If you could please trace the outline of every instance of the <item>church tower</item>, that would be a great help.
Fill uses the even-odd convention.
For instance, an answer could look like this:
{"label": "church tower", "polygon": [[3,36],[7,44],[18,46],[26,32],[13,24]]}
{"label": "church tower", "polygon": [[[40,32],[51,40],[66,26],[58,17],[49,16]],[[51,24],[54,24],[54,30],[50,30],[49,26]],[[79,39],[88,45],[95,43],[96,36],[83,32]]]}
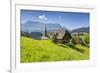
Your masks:
{"label": "church tower", "polygon": [[47,34],[47,27],[45,25],[44,32],[44,33],[42,37],[40,38],[43,40],[47,40],[48,39]]}
{"label": "church tower", "polygon": [[47,27],[45,25],[45,29],[44,36],[47,37]]}

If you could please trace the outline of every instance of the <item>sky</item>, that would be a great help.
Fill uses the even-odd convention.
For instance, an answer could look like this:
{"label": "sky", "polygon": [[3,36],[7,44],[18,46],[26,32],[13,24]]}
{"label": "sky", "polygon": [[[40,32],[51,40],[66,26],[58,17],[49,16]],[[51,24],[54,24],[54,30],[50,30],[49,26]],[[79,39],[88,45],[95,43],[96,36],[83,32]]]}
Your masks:
{"label": "sky", "polygon": [[53,11],[48,11],[34,10],[21,10],[21,24],[23,24],[28,21],[35,21],[47,23],[57,23],[61,25],[61,26],[66,28],[70,30],[71,30],[82,27],[88,27],[89,25],[89,18],[90,14],[89,13],[75,12],[67,12]]}

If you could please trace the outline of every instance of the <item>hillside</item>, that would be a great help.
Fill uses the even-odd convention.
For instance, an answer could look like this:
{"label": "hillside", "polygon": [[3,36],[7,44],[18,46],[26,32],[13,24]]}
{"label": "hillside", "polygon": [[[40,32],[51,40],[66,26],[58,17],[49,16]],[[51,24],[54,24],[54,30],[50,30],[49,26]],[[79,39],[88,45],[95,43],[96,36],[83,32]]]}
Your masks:
{"label": "hillside", "polygon": [[21,36],[21,61],[22,63],[31,62],[29,63],[34,62],[43,62],[58,61],[63,61],[78,60],[88,60],[89,58],[89,48],[81,45],[78,45],[78,44],[72,47],[64,44],[55,44],[50,40],[36,40],[26,37]]}
{"label": "hillside", "polygon": [[89,27],[80,27],[82,28],[78,28],[71,31],[71,33],[80,32],[84,32],[89,33]]}

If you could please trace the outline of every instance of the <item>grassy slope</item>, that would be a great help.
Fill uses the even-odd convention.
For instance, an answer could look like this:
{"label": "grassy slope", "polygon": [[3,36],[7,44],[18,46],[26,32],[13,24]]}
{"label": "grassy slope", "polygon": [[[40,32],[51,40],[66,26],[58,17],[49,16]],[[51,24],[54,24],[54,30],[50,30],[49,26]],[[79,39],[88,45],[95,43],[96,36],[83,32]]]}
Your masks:
{"label": "grassy slope", "polygon": [[84,60],[89,59],[89,48],[88,48],[84,46],[78,45],[74,45],[76,46],[72,47],[66,45],[60,44],[61,46],[58,45],[51,42],[53,41],[49,40],[36,40],[29,38],[25,37],[21,37],[21,62],[40,62],[53,61],[57,61],[72,60]]}

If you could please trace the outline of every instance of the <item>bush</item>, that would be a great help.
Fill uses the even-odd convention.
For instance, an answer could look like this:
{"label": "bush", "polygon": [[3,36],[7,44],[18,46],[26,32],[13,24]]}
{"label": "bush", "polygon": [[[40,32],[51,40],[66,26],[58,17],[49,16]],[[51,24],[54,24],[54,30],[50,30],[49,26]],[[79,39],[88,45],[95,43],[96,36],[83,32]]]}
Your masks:
{"label": "bush", "polygon": [[72,38],[67,44],[67,45],[72,46],[74,45],[72,41]]}
{"label": "bush", "polygon": [[89,48],[90,40],[89,35],[86,35],[84,38],[84,39],[86,46],[88,46]]}
{"label": "bush", "polygon": [[71,42],[74,44],[80,44],[81,42],[81,38],[77,36],[73,37]]}
{"label": "bush", "polygon": [[80,44],[84,46],[86,45],[84,39],[81,38],[81,40]]}
{"label": "bush", "polygon": [[85,34],[81,36],[76,35],[78,36],[73,36],[71,40],[72,43],[75,44],[81,44],[81,45],[89,47],[89,40],[90,42],[89,35],[87,34]]}

